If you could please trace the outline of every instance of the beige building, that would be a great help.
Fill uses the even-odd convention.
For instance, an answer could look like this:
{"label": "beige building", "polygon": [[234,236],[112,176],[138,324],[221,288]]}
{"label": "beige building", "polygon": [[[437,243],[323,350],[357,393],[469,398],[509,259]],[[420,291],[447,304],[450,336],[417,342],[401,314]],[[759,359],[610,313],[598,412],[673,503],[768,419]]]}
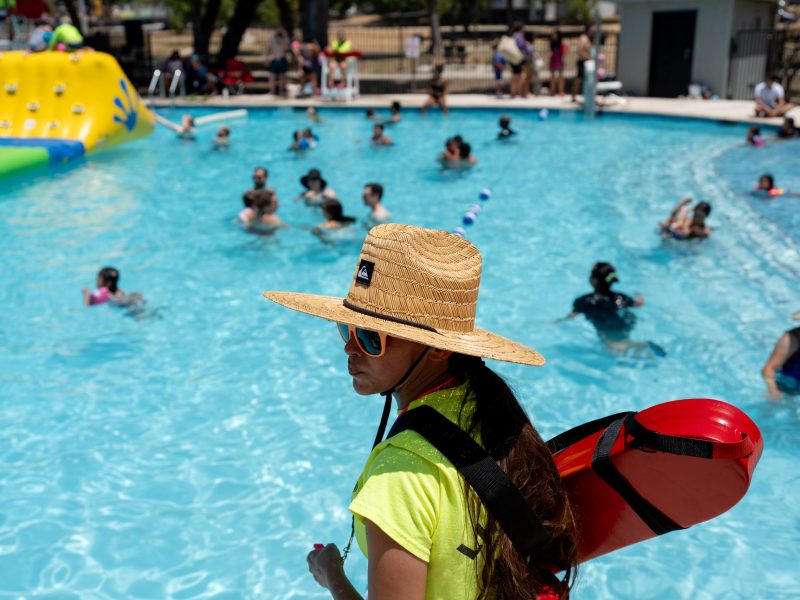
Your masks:
{"label": "beige building", "polygon": [[617,74],[625,89],[633,94],[657,97],[674,97],[687,94],[689,83],[703,83],[721,97],[749,96],[751,86],[763,77],[767,62],[766,47],[747,52],[735,51],[737,35],[743,32],[764,33],[772,28],[775,3],[756,0],[618,0],[621,18],[620,47]]}

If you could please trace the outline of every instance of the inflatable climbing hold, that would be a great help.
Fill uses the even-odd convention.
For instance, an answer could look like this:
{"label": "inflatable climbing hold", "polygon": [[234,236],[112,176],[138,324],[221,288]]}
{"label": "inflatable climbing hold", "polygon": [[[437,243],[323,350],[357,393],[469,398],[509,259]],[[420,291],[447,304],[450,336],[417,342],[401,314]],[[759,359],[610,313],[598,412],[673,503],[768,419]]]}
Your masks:
{"label": "inflatable climbing hold", "polygon": [[736,504],[746,493],[763,449],[763,440],[759,429],[744,412],[725,402],[709,399],[686,399],[660,404],[639,412],[620,413],[582,425],[559,435],[548,442],[558,469],[564,482],[581,533],[580,554],[583,560],[588,560],[635,543],[678,529],[684,529],[722,514]]}

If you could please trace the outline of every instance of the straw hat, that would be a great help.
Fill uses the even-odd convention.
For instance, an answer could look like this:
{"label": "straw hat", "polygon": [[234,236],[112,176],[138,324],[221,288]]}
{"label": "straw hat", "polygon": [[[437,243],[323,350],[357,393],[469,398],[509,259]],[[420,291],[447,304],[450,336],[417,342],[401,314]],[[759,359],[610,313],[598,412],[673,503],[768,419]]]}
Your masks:
{"label": "straw hat", "polygon": [[482,263],[479,251],[467,240],[446,232],[396,224],[384,224],[372,228],[364,241],[358,263],[346,298],[287,292],[266,291],[263,296],[285,307],[332,321],[384,332],[391,336],[459,353],[509,362],[539,366],[546,360],[534,350],[506,338],[474,326]]}

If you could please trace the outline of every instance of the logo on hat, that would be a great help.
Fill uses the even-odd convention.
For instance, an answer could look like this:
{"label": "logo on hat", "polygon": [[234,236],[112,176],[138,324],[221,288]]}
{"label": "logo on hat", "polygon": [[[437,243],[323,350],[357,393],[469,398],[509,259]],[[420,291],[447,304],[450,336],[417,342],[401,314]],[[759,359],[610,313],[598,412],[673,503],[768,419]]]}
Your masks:
{"label": "logo on hat", "polygon": [[373,272],[374,268],[374,263],[366,260],[362,260],[359,266],[356,277],[356,282],[362,284],[366,286],[370,285]]}

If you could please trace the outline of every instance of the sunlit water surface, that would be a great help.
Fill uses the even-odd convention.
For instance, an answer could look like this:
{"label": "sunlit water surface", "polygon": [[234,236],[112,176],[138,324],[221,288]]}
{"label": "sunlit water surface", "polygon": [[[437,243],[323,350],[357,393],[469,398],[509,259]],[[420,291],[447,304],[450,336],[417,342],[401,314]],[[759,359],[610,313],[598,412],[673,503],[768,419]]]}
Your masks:
{"label": "sunlit water surface", "polygon": [[[753,150],[744,146],[745,127],[666,119],[603,117],[590,124],[571,114],[512,113],[519,143],[495,142],[497,111],[454,111],[449,118],[411,114],[387,130],[397,145],[374,149],[366,142],[371,129],[361,111],[321,111],[320,146],[302,157],[286,152],[293,130],[310,125],[302,111],[252,111],[248,121],[234,121],[230,151],[212,151],[213,129],[203,129],[196,143],[181,142],[165,131],[61,170],[1,184],[0,218],[0,598],[325,598],[307,571],[305,556],[315,542],[344,542],[349,531],[348,498],[369,448],[380,411],[380,399],[358,397],[350,386],[341,340],[331,324],[272,306],[260,296],[268,288],[344,295],[366,230],[360,224],[351,238],[324,245],[308,231],[321,216],[293,200],[303,173],[318,166],[351,215],[364,218],[360,187],[373,179],[386,187],[386,204],[398,222],[452,230],[484,187],[494,192],[468,235],[485,256],[478,324],[532,345],[549,359],[542,369],[493,364],[514,386],[545,438],[594,417],[684,397],[715,397],[738,405],[760,425],[767,445],[750,491],[741,503],[719,519],[597,559],[583,568],[573,598],[789,598],[800,590],[796,559],[800,535],[798,398],[767,403],[759,369],[799,304],[797,198],[766,202],[748,193],[760,173],[773,169],[784,187],[800,190],[796,146],[790,142]],[[550,323],[569,311],[573,297],[588,292],[587,274],[595,260],[611,261],[619,270],[619,290],[646,296],[633,337],[658,341],[669,353],[663,360],[640,360],[606,355],[587,322]],[[245,233],[233,222],[255,165],[266,165],[281,200],[280,215],[293,226],[268,238]],[[701,244],[665,245],[654,228],[684,194],[711,202],[714,236]],[[135,316],[109,306],[84,308],[80,297],[100,266],[119,267],[123,289],[145,293],[148,310]],[[469,173],[441,174],[434,160],[445,138],[459,132],[471,142],[480,163]],[[366,588],[366,561],[354,552],[346,567],[360,591]]]}

